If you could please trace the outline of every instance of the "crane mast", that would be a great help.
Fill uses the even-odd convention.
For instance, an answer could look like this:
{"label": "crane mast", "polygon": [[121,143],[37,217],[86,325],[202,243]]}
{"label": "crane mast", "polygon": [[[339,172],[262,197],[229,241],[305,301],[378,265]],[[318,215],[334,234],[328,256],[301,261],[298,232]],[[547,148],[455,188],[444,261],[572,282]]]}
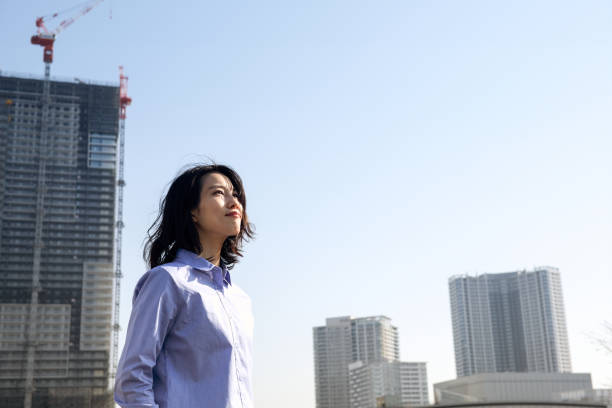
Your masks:
{"label": "crane mast", "polygon": [[35,233],[34,240],[33,267],[31,289],[31,296],[26,335],[26,363],[24,408],[31,408],[33,389],[35,351],[37,347],[38,301],[38,295],[41,290],[40,279],[41,253],[44,244],[42,238],[44,215],[44,203],[46,192],[46,169],[48,149],[48,131],[50,96],[50,62],[45,62],[45,73],[42,96],[40,103],[41,107],[41,118],[38,145],[38,173],[36,197]]}
{"label": "crane mast", "polygon": [[114,302],[113,327],[113,341],[111,375],[111,379],[114,380],[116,373],[118,354],[118,338],[120,330],[119,317],[120,319],[120,295],[122,272],[121,273],[122,237],[122,231],[124,226],[123,219],[123,190],[125,185],[124,174],[124,160],[125,128],[126,110],[127,106],[131,104],[131,99],[127,95],[127,85],[128,77],[124,75],[122,66],[120,66],[120,81],[119,104],[120,108],[119,117],[119,133],[118,166],[117,191],[116,247],[115,260],[115,279]]}
{"label": "crane mast", "polygon": [[53,48],[56,35],[70,25],[80,17],[86,14],[104,0],[92,0],[75,15],[62,21],[55,30],[49,31],[44,24],[46,20],[58,17],[59,13],[55,13],[47,17],[40,17],[36,19],[37,34],[31,37],[31,44],[43,46],[43,59],[45,66],[42,95],[39,103],[41,112],[37,152],[38,160],[35,225],[30,306],[28,311],[27,326],[25,336],[25,352],[26,356],[24,408],[32,408],[32,397],[35,390],[34,381],[35,356],[38,345],[38,338],[37,327],[39,318],[38,313],[39,293],[42,289],[40,283],[41,261],[42,250],[44,246],[43,238],[44,206],[47,187],[46,174],[49,149],[49,114],[51,102],[50,87],[50,68],[53,61]]}

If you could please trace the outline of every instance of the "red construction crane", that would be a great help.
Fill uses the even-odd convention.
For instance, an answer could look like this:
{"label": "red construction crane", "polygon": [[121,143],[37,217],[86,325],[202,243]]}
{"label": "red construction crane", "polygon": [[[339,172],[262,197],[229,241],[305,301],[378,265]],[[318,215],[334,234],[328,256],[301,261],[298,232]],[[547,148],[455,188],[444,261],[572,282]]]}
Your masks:
{"label": "red construction crane", "polygon": [[[31,44],[39,45],[44,48],[43,59],[45,66],[45,71],[40,108],[41,112],[39,141],[38,174],[36,193],[36,207],[35,230],[32,275],[32,288],[26,335],[26,351],[24,408],[31,408],[35,389],[34,384],[34,373],[38,335],[37,331],[39,295],[41,288],[40,278],[43,241],[42,237],[43,223],[47,185],[46,177],[47,159],[47,151],[45,147],[49,138],[49,112],[51,103],[50,82],[50,66],[53,60],[53,47],[56,36],[79,18],[87,13],[100,4],[103,0],[89,0],[70,9],[36,19],[37,34],[31,37]],[[121,127],[121,149],[123,149],[123,140],[125,108],[131,101],[127,96],[127,91],[123,91],[120,101],[122,114]],[[79,9],[73,16],[62,20],[54,30],[49,31],[45,24],[63,14],[70,12]],[[123,154],[121,150],[121,174],[118,181],[120,185],[120,194],[122,194],[123,178]],[[118,321],[118,309],[115,313],[115,321]],[[115,334],[114,341],[116,342],[117,334]],[[116,301],[117,305],[118,294],[117,290]],[[114,355],[117,354],[115,345]],[[124,89],[123,78],[121,82]],[[118,322],[116,326],[118,331]]]}
{"label": "red construction crane", "polygon": [[120,115],[121,119],[126,119],[126,107],[131,104],[132,100],[131,98],[127,96],[127,85],[128,77],[124,75],[123,70],[123,66],[119,66],[120,76]]}
{"label": "red construction crane", "polygon": [[111,376],[114,381],[116,373],[118,354],[118,341],[119,333],[121,329],[119,323],[120,316],[119,312],[120,302],[121,281],[122,275],[121,269],[122,251],[122,231],[124,226],[123,219],[123,190],[125,185],[124,174],[125,129],[126,110],[127,106],[131,104],[132,100],[127,94],[127,85],[128,77],[124,75],[123,67],[119,65],[120,78],[119,101],[120,109],[119,132],[119,164],[117,184],[117,214],[116,229],[115,280],[114,303],[113,326],[113,342],[112,359]]}
{"label": "red construction crane", "polygon": [[[62,12],[58,12],[47,16],[39,17],[36,20],[37,34],[31,37],[31,44],[38,45],[44,47],[43,56],[43,62],[50,64],[53,60],[53,47],[56,36],[80,17],[86,14],[98,5],[105,0],[92,0],[90,1]],[[52,19],[56,18],[61,15],[78,7],[82,7],[74,16],[64,19],[55,29],[50,31],[46,28],[45,23],[48,23]]]}

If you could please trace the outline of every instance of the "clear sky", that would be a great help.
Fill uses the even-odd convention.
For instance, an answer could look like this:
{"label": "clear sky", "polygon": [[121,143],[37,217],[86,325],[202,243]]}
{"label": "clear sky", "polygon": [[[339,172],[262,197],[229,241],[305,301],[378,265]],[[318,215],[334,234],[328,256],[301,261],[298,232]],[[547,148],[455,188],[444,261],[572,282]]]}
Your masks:
{"label": "clear sky", "polygon": [[[126,124],[126,159],[125,222],[121,321],[126,328],[133,286],[145,270],[140,251],[146,229],[155,217],[161,193],[183,165],[208,158],[233,166],[245,180],[249,214],[258,231],[232,278],[252,296],[256,318],[255,361],[255,396],[258,407],[314,407],[312,328],[331,316],[387,314],[399,328],[402,360],[427,361],[430,383],[455,378],[447,279],[453,274],[503,272],[549,264],[561,270],[573,370],[592,373],[595,387],[612,386],[612,357],[598,350],[592,338],[612,316],[612,1],[331,1],[291,2],[129,1],[107,0],[57,37],[52,75],[117,82],[117,65],[124,64],[133,101]],[[35,17],[73,6],[77,0],[0,1],[0,70],[43,74],[42,49],[29,44]]]}

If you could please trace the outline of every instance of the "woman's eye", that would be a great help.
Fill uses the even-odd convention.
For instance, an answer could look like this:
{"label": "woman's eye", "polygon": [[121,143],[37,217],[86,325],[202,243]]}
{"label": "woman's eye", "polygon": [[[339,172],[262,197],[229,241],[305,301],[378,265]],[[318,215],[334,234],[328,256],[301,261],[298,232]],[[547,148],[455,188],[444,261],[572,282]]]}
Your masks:
{"label": "woman's eye", "polygon": [[217,195],[219,194],[223,194],[223,190],[216,190],[213,194]]}
{"label": "woman's eye", "polygon": [[239,197],[239,193],[238,192],[234,192],[233,195],[235,197]]}

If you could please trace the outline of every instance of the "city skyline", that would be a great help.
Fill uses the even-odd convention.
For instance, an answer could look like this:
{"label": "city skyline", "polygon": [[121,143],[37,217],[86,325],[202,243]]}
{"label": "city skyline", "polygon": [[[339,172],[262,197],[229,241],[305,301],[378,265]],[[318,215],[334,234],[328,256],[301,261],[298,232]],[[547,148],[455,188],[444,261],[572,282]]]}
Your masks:
{"label": "city skyline", "polygon": [[[392,2],[353,2],[240,4],[189,2],[173,9],[160,2],[105,2],[58,36],[51,76],[118,82],[118,64],[130,78],[130,96],[134,98],[126,124],[126,165],[120,343],[125,335],[134,285],[146,270],[141,254],[145,233],[157,214],[159,199],[170,181],[186,163],[211,159],[234,166],[245,182],[250,218],[258,232],[231,276],[252,298],[255,315],[255,399],[257,406],[278,407],[295,400],[294,408],[312,408],[315,401],[311,329],[328,316],[389,315],[401,330],[401,361],[426,361],[431,384],[455,377],[448,285],[449,275],[529,269],[536,265],[554,265],[562,271],[568,336],[574,372],[591,372],[595,388],[612,385],[611,360],[592,340],[610,319],[612,276],[612,195],[607,187],[612,176],[612,125],[608,119],[612,108],[612,26],[612,3],[604,1],[472,2]],[[5,72],[44,73],[40,47],[29,44],[36,17],[74,6],[74,0],[60,0],[53,4],[39,0],[23,3],[0,2],[0,69]]]}

